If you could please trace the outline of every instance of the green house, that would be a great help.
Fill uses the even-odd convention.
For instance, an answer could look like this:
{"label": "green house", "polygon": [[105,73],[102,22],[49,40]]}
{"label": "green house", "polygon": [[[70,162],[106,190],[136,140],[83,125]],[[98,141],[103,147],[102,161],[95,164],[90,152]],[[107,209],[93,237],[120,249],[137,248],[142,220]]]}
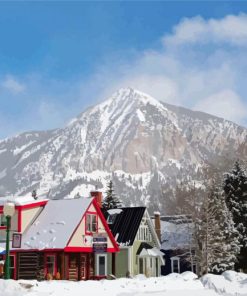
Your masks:
{"label": "green house", "polygon": [[161,266],[164,265],[163,254],[160,250],[160,243],[154,227],[154,225],[145,207],[127,207],[123,208],[108,210],[106,214],[107,222],[116,241],[120,248],[120,252],[108,256],[108,273],[118,277],[134,276],[138,274],[143,274],[149,277],[161,276]]}

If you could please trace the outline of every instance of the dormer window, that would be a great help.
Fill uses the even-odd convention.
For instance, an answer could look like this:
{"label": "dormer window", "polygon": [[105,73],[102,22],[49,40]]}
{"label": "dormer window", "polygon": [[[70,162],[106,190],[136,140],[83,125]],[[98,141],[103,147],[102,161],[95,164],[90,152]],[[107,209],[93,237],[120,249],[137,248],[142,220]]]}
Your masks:
{"label": "dormer window", "polygon": [[120,214],[122,211],[122,209],[110,209],[106,212],[108,212],[107,223],[110,224],[114,224],[115,221],[118,214]]}
{"label": "dormer window", "polygon": [[111,214],[113,215],[109,215],[107,219],[107,223],[110,224],[114,224],[115,220],[117,216],[117,214]]}

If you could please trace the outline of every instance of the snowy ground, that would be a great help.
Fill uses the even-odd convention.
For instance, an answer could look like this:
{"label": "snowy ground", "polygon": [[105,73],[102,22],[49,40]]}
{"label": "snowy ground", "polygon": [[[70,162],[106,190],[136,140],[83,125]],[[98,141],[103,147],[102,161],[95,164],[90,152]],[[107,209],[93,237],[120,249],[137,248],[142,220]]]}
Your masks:
{"label": "snowy ground", "polygon": [[215,296],[219,295],[232,296],[247,296],[247,275],[233,272],[225,272],[223,275],[219,276],[209,274],[198,280],[196,276],[190,272],[186,272],[180,275],[178,274],[171,274],[165,277],[155,278],[146,278],[140,275],[133,279],[128,279],[124,278],[116,280],[88,281],[75,282],[61,281],[46,281],[42,282],[32,281],[24,281],[0,280],[0,296],[67,296],[92,296],[96,295],[105,296],[176,296]]}

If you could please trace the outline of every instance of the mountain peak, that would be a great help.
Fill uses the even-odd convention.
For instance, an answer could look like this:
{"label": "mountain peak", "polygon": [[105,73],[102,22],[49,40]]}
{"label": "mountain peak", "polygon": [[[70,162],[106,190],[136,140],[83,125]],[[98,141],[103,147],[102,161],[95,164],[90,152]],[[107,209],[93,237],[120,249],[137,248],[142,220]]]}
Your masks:
{"label": "mountain peak", "polygon": [[204,174],[200,167],[205,163],[224,162],[226,155],[229,160],[235,158],[247,159],[247,130],[229,122],[220,120],[200,113],[162,103],[142,92],[130,87],[119,89],[107,100],[86,110],[69,125],[54,132],[28,133],[0,142],[0,194],[5,195],[11,193],[18,195],[25,195],[36,188],[40,195],[47,194],[51,198],[75,197],[78,193],[86,196],[96,185],[104,191],[108,182],[111,178],[116,185],[116,194],[122,197],[126,204],[147,204],[151,205],[157,202],[157,206],[163,205],[165,210],[164,200],[159,189],[164,188],[172,189],[182,182],[193,181],[200,185]]}
{"label": "mountain peak", "polygon": [[158,107],[158,108],[163,110],[163,111],[168,109],[160,102],[151,96],[143,92],[138,90],[131,87],[127,87],[125,88],[121,88],[112,94],[107,100],[102,103],[103,106],[111,104],[117,105],[118,103],[126,105],[127,107],[131,105],[139,106],[140,105],[145,105],[149,104]]}

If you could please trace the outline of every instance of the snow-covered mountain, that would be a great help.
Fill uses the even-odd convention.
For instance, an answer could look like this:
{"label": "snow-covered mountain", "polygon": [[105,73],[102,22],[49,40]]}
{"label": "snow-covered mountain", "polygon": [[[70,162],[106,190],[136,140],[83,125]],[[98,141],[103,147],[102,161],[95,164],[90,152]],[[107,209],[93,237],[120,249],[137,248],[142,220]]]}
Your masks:
{"label": "snow-covered mountain", "polygon": [[131,88],[121,89],[104,102],[88,109],[70,122],[65,128],[42,132],[27,132],[5,140],[0,141],[0,195],[14,194],[21,195],[29,194],[33,189],[37,189],[38,194],[47,195],[51,198],[75,197],[78,193],[85,196],[96,186],[104,191],[109,179],[113,179],[116,191],[126,204],[142,204],[162,206],[161,188],[175,186],[177,182],[190,179],[200,182],[200,169],[205,162],[216,162],[223,158],[232,159],[239,157],[247,159],[247,129],[225,120],[203,113],[162,103],[147,95]]}

